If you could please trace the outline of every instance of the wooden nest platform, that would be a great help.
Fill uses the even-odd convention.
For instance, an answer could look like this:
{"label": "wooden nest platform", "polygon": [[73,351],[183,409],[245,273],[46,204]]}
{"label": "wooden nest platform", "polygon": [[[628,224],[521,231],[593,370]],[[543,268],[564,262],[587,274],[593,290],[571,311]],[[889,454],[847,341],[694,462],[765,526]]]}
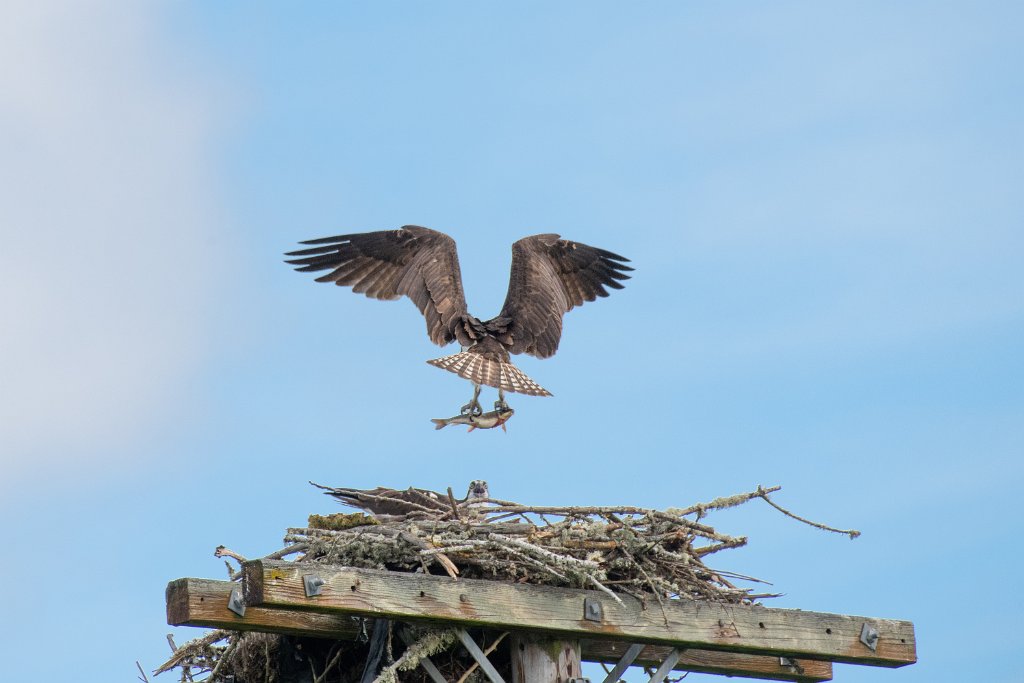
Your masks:
{"label": "wooden nest platform", "polygon": [[907,622],[764,608],[760,601],[776,594],[755,589],[765,582],[708,566],[709,556],[746,544],[746,538],[722,534],[706,523],[709,513],[760,499],[787,515],[815,527],[856,537],[859,532],[832,528],[794,515],[769,498],[779,487],[764,488],[682,508],[657,510],[628,506],[534,506],[489,497],[485,482],[473,482],[465,498],[413,488],[361,490],[314,485],[361,512],[310,516],[307,527],[287,529],[284,548],[255,561],[220,546],[214,554],[240,562],[238,570],[228,564],[229,580],[180,579],[167,586],[168,623],[219,629],[177,649],[157,673],[178,670],[181,681],[307,683],[425,681],[456,683],[479,681],[530,683],[582,680],[580,661],[606,662],[606,682],[614,683],[629,666],[648,666],[651,681],[658,683],[674,672],[696,671],[781,680],[820,681],[832,679],[831,661],[898,667],[914,661],[913,627]]}

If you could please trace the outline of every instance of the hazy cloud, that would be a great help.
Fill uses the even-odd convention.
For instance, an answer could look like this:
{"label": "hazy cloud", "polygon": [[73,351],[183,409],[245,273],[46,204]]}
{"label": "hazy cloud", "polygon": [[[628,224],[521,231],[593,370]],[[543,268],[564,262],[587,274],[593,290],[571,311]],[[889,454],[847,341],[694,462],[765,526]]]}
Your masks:
{"label": "hazy cloud", "polygon": [[26,468],[79,459],[108,457],[165,409],[194,369],[201,345],[211,269],[202,253],[218,219],[210,177],[209,138],[215,126],[210,87],[171,60],[158,29],[162,9],[155,4],[112,1],[88,3],[37,2],[4,4],[0,10],[0,462],[10,483]]}

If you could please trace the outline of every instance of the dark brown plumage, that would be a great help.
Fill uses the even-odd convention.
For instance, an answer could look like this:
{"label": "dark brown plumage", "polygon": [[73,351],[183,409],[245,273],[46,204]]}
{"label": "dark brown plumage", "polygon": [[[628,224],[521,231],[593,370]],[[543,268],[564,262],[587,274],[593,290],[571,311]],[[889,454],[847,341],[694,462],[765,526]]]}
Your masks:
{"label": "dark brown plumage", "polygon": [[446,494],[411,487],[404,490],[399,490],[382,487],[365,490],[341,487],[330,487],[310,482],[314,486],[324,490],[325,494],[331,496],[346,505],[364,510],[379,517],[390,516],[428,517],[453,511],[452,505],[477,500],[487,500],[489,493],[487,481],[475,480],[470,483],[466,496],[460,499],[452,499]]}
{"label": "dark brown plumage", "polygon": [[622,280],[629,279],[628,259],[611,252],[561,238],[556,234],[539,234],[514,242],[508,293],[499,315],[484,322],[468,313],[455,242],[446,234],[418,226],[405,226],[397,230],[344,235],[302,242],[314,246],[287,254],[299,272],[331,271],[315,279],[349,287],[369,297],[387,300],[408,296],[425,317],[429,339],[441,346],[457,340],[463,348],[463,352],[428,362],[472,381],[506,391],[537,395],[551,395],[509,362],[509,354],[525,353],[542,359],[554,355],[560,342],[563,315],[576,306],[608,295],[607,288],[622,289]]}

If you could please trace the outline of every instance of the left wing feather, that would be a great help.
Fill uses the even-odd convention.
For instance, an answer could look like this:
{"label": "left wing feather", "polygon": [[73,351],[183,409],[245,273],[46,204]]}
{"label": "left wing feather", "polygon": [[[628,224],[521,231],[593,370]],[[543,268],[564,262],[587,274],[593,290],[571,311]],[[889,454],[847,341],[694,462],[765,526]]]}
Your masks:
{"label": "left wing feather", "polygon": [[472,342],[461,322],[468,317],[455,243],[448,235],[422,227],[409,225],[395,230],[343,235],[305,241],[304,245],[318,245],[288,253],[293,259],[286,262],[298,266],[296,270],[302,272],[331,271],[315,280],[351,287],[353,292],[383,300],[394,300],[406,295],[412,300],[425,318],[429,337],[435,344],[444,345],[456,339],[467,345]]}

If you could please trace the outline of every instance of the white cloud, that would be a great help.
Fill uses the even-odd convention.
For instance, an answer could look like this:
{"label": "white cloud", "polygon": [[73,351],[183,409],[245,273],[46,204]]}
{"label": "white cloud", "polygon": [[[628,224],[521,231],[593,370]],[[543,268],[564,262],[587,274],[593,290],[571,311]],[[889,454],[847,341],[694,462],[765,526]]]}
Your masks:
{"label": "white cloud", "polygon": [[0,481],[10,483],[31,467],[77,462],[89,453],[94,467],[135,437],[168,407],[200,358],[205,317],[204,293],[211,285],[212,269],[205,247],[218,221],[210,180],[209,137],[216,130],[209,85],[183,71],[168,54],[160,33],[160,8],[154,4],[113,1],[93,3],[35,2],[0,6],[0,463],[6,474]]}

